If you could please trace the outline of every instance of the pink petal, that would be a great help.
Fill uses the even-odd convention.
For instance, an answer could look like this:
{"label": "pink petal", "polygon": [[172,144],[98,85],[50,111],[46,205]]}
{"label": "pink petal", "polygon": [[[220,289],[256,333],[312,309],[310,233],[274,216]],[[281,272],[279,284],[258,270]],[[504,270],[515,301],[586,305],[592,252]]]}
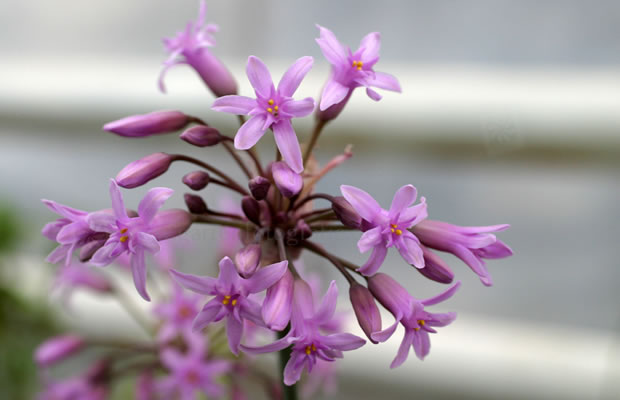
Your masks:
{"label": "pink petal", "polygon": [[414,336],[413,341],[413,346],[417,357],[422,360],[427,356],[430,350],[430,340],[429,333],[423,330],[413,333]]}
{"label": "pink petal", "polygon": [[139,245],[139,246],[148,251],[152,253],[156,253],[160,250],[160,246],[158,241],[153,235],[143,232],[139,232],[135,234],[136,241]]}
{"label": "pink petal", "polygon": [[160,187],[155,187],[157,188],[150,189],[142,200],[139,204],[138,209],[139,216],[146,221],[150,221],[155,215],[159,209],[168,198],[172,195],[174,191],[172,189]]}
{"label": "pink petal", "polygon": [[243,96],[231,95],[220,97],[215,100],[211,108],[211,109],[215,111],[224,112],[241,115],[247,115],[256,105],[256,100],[248,97]]}
{"label": "pink petal", "polygon": [[330,78],[327,83],[322,92],[321,97],[320,106],[320,110],[323,111],[335,104],[337,104],[344,100],[350,90],[349,88]]}
{"label": "pink petal", "polygon": [[272,127],[276,144],[284,160],[295,173],[299,173],[303,172],[303,163],[300,146],[297,137],[290,120],[283,119],[274,124]]}
{"label": "pink petal", "polygon": [[402,211],[398,219],[398,226],[410,227],[415,225],[419,223],[423,220],[427,218],[428,214],[427,210],[427,206],[425,197],[421,197],[420,203],[414,206],[409,207]]}
{"label": "pink petal", "polygon": [[273,352],[278,351],[290,346],[292,339],[289,335],[285,337],[265,346],[255,347],[250,347],[242,345],[239,347],[245,352],[251,354],[261,354]]}
{"label": "pink petal", "polygon": [[285,367],[284,372],[283,370],[284,383],[289,386],[294,385],[301,378],[301,374],[303,370],[304,362],[306,359],[306,355],[298,351],[294,351],[291,356]]}
{"label": "pink petal", "polygon": [[269,71],[263,62],[258,57],[250,56],[247,63],[246,72],[249,80],[256,92],[263,97],[268,97],[270,94],[273,86],[273,82]]}
{"label": "pink petal", "polygon": [[374,60],[379,57],[379,52],[381,44],[381,37],[379,32],[371,32],[365,36],[362,40],[360,44],[360,49],[363,49],[360,57],[363,62],[368,62]]}
{"label": "pink petal", "polygon": [[116,217],[120,220],[126,219],[128,218],[126,210],[124,204],[123,200],[122,195],[118,186],[114,179],[110,179],[110,186],[109,190],[113,209]]}
{"label": "pink petal", "polygon": [[323,338],[322,342],[331,348],[334,349],[343,351],[354,350],[363,346],[366,342],[365,340],[352,334],[348,333],[339,333],[335,334],[329,335]]}
{"label": "pink petal", "polygon": [[378,101],[382,99],[382,96],[371,88],[367,87],[366,90],[367,95],[373,100],[376,101]]}
{"label": "pink petal", "polygon": [[376,341],[381,343],[387,341],[394,333],[400,322],[400,318],[396,318],[395,322],[392,325],[385,329],[381,331],[377,332],[371,334],[371,338]]}
{"label": "pink petal", "polygon": [[382,228],[379,226],[371,229],[363,233],[357,244],[358,248],[361,253],[367,252],[368,250],[377,246],[383,242],[382,233]]}
{"label": "pink petal", "polygon": [[136,253],[132,254],[131,261],[131,266],[134,283],[137,290],[141,297],[147,301],[150,301],[150,298],[146,291],[146,283],[147,273],[144,256],[144,251],[140,249]]}
{"label": "pink petal", "polygon": [[317,312],[314,317],[314,319],[319,325],[324,324],[330,321],[334,314],[336,308],[338,295],[338,289],[335,281],[332,280],[326,293]]}
{"label": "pink petal", "polygon": [[370,276],[374,275],[381,266],[387,254],[387,248],[382,244],[380,244],[374,248],[369,259],[358,271],[366,276]]}
{"label": "pink petal", "polygon": [[300,58],[294,62],[284,74],[278,85],[278,91],[282,96],[292,97],[295,92],[306,75],[312,67],[313,63],[313,58],[309,56],[305,56]]}
{"label": "pink petal", "polygon": [[245,150],[253,147],[264,134],[267,128],[264,126],[266,119],[265,114],[260,114],[252,117],[241,126],[234,139],[235,148],[242,150]]}
{"label": "pink petal", "polygon": [[98,232],[103,232],[112,233],[117,231],[116,222],[117,221],[115,216],[105,211],[100,211],[89,214],[86,218],[86,220],[91,230]]}
{"label": "pink petal", "polygon": [[412,331],[406,331],[395,358],[391,364],[389,368],[395,368],[403,364],[407,358],[412,344],[414,335]]}
{"label": "pink petal", "polygon": [[[312,291],[308,283],[302,279],[296,279],[294,283],[293,302],[293,315],[298,321],[312,318],[315,314],[314,307],[314,301]],[[296,322],[294,325],[298,325]]]}
{"label": "pink petal", "polygon": [[231,316],[228,316],[226,324],[226,331],[228,339],[229,347],[233,354],[238,355],[239,351],[239,347],[243,330],[243,323],[238,321]]}
{"label": "pink petal", "polygon": [[424,306],[429,306],[437,304],[453,296],[455,292],[460,288],[461,282],[459,281],[452,286],[448,289],[438,295],[421,301]]}
{"label": "pink petal", "polygon": [[237,270],[232,260],[228,257],[224,257],[219,263],[220,272],[218,278],[220,289],[226,292],[230,292],[238,286],[240,278],[238,274]]}
{"label": "pink petal", "polygon": [[417,192],[416,188],[412,185],[405,185],[398,190],[395,194],[392,201],[391,206],[389,210],[388,217],[392,219],[403,212],[407,207],[414,203],[417,196]]}
{"label": "pink petal", "polygon": [[192,329],[195,331],[200,331],[210,324],[216,320],[220,313],[224,308],[220,301],[215,298],[208,302],[198,314],[193,322]]}
{"label": "pink petal", "polygon": [[74,221],[79,218],[88,215],[85,211],[78,210],[58,203],[51,200],[41,199],[45,206],[53,212],[58,214],[72,221]]}
{"label": "pink petal", "polygon": [[347,52],[344,46],[336,38],[332,31],[319,25],[316,25],[320,32],[320,38],[316,39],[317,42],[323,54],[330,64],[335,65],[347,63]]}
{"label": "pink petal", "polygon": [[401,87],[397,79],[393,76],[389,74],[382,72],[375,72],[375,76],[374,79],[371,79],[366,82],[368,86],[376,87],[382,89],[398,92],[402,91]]}
{"label": "pink petal", "polygon": [[114,254],[119,246],[119,242],[112,242],[105,245],[96,251],[93,255],[89,262],[93,265],[98,266],[105,266],[111,263],[116,258]]}
{"label": "pink petal", "polygon": [[424,268],[425,264],[423,253],[419,243],[413,234],[405,230],[402,235],[400,240],[396,242],[396,246],[399,252],[405,261],[417,268]]}
{"label": "pink petal", "polygon": [[293,117],[303,117],[309,115],[314,110],[315,104],[314,99],[310,97],[300,100],[295,100],[287,102],[282,106],[282,112],[290,115]]}
{"label": "pink petal", "polygon": [[88,229],[82,221],[76,221],[68,224],[61,228],[56,237],[56,241],[61,244],[71,244],[76,242],[84,237],[86,232],[88,235]]}
{"label": "pink petal", "polygon": [[62,245],[58,246],[46,257],[46,261],[50,263],[55,264],[68,257],[68,251],[73,248],[73,246],[69,244],[65,245]]}
{"label": "pink petal", "polygon": [[250,278],[244,281],[244,285],[249,293],[258,293],[270,287],[282,278],[288,267],[288,261],[283,261],[264,267],[260,269]]}
{"label": "pink petal", "polygon": [[379,214],[381,213],[382,209],[378,203],[366,192],[356,187],[345,185],[340,185],[341,192],[345,198],[362,217],[363,218],[370,222],[374,222]]}
{"label": "pink petal", "polygon": [[187,289],[197,293],[209,295],[214,295],[217,281],[215,278],[182,273],[174,269],[171,269],[170,272],[173,278],[180,284]]}
{"label": "pink petal", "polygon": [[166,348],[161,352],[160,357],[163,364],[167,367],[172,370],[183,368],[186,363],[185,359],[178,351],[171,348]]}

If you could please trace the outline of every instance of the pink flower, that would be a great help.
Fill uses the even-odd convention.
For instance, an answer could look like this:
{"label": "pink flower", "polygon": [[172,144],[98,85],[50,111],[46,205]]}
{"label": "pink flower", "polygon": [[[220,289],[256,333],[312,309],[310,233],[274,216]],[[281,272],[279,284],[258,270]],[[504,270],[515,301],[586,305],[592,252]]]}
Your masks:
{"label": "pink flower", "polygon": [[313,58],[308,56],[300,58],[285,72],[276,89],[268,69],[258,57],[250,56],[248,60],[246,71],[256,95],[255,99],[243,96],[226,96],[216,99],[212,107],[213,110],[241,115],[251,115],[250,119],[243,124],[235,136],[234,144],[237,149],[248,149],[254,146],[269,128],[273,129],[276,144],[285,161],[294,172],[301,173],[303,169],[300,146],[291,123],[292,117],[302,117],[312,113],[315,104],[313,98],[306,98],[302,100],[293,100],[293,95],[312,66]]}

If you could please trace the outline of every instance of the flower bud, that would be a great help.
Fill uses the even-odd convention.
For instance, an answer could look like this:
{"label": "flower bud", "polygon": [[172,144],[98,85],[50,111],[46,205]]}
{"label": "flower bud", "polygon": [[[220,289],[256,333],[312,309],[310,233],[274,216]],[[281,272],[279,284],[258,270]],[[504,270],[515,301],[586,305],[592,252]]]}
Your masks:
{"label": "flower bud", "polygon": [[257,200],[249,196],[245,196],[242,200],[241,204],[243,212],[248,219],[249,220],[257,225],[260,225],[260,206]]}
{"label": "flower bud", "polygon": [[383,273],[378,273],[368,278],[368,288],[376,299],[387,309],[394,314],[398,314],[404,310],[409,310],[412,297],[406,289],[388,275]]}
{"label": "flower bud", "polygon": [[333,105],[322,111],[317,106],[317,112],[316,116],[319,121],[328,122],[336,118],[341,112],[344,108],[348,102],[350,98],[353,91],[349,90],[348,94],[346,96],[343,100],[338,103]]}
{"label": "flower bud", "polygon": [[192,189],[197,191],[202,189],[206,187],[210,180],[210,176],[207,172],[201,171],[194,171],[185,175],[182,179],[183,183]]}
{"label": "flower bud", "polygon": [[115,121],[108,123],[103,126],[103,130],[115,133],[121,136],[130,137],[143,137],[158,134],[173,132],[182,129],[193,119],[179,111],[157,111],[151,113],[131,116]]}
{"label": "flower bud", "polygon": [[290,320],[292,309],[294,278],[291,272],[287,270],[280,280],[267,289],[265,298],[262,309],[262,316],[265,323],[270,329],[277,331],[283,330],[288,324]]}
{"label": "flower bud", "polygon": [[172,161],[174,161],[174,157],[165,153],[155,153],[142,158],[129,164],[120,171],[116,177],[116,181],[119,186],[126,188],[134,188],[140,186],[161,175],[167,171]]}
{"label": "flower bud", "polygon": [[421,246],[423,253],[425,264],[424,268],[419,269],[415,268],[419,272],[426,277],[437,282],[447,284],[452,282],[454,278],[454,274],[447,264],[437,255],[424,246]]}
{"label": "flower bud", "polygon": [[360,229],[362,218],[346,199],[341,196],[333,197],[332,202],[332,209],[342,224],[348,227],[356,229]]}
{"label": "flower bud", "polygon": [[381,330],[381,317],[380,312],[370,291],[365,287],[355,282],[350,287],[349,296],[350,294],[350,300],[359,324],[362,329],[371,342],[375,343],[379,343],[371,338],[371,334]]}
{"label": "flower bud", "polygon": [[271,170],[276,185],[284,197],[290,198],[299,193],[303,186],[303,180],[301,176],[293,171],[286,163],[281,161],[273,163]]}
{"label": "flower bud", "polygon": [[295,226],[295,228],[287,232],[286,241],[286,245],[293,247],[299,245],[299,243],[306,239],[310,238],[312,235],[312,231],[309,225],[303,220],[298,220]]}
{"label": "flower bud", "polygon": [[207,213],[208,209],[207,210],[207,205],[204,200],[200,196],[192,194],[186,193],[184,196],[184,200],[187,206],[189,211],[194,214],[203,214]]}
{"label": "flower bud", "polygon": [[188,64],[193,67],[200,76],[210,90],[218,97],[237,94],[237,85],[235,79],[222,62],[216,57],[206,48],[199,48],[194,51],[188,52],[184,54]]}
{"label": "flower bud", "polygon": [[43,343],[36,349],[34,357],[36,363],[41,367],[48,367],[73,355],[81,350],[85,344],[81,337],[74,335],[64,335],[62,336],[57,336],[49,339]]}
{"label": "flower bud", "polygon": [[200,147],[206,147],[213,146],[218,144],[222,141],[223,137],[218,130],[212,127],[204,125],[198,125],[190,128],[184,131],[180,136],[181,139],[193,145]]}
{"label": "flower bud", "polygon": [[237,269],[241,276],[245,278],[248,278],[252,276],[258,267],[261,257],[261,246],[257,244],[250,244],[238,252],[237,253],[234,258]]}
{"label": "flower bud", "polygon": [[80,249],[79,258],[80,262],[87,262],[92,257],[94,253],[104,245],[106,241],[109,236],[109,234],[101,232],[97,232],[94,236],[101,237],[101,239],[92,240],[88,242]]}
{"label": "flower bud", "polygon": [[150,231],[155,237],[159,241],[178,236],[184,233],[191,225],[193,221],[191,215],[186,211],[179,209],[170,209],[157,213],[150,223]]}
{"label": "flower bud", "polygon": [[251,193],[254,198],[259,201],[264,199],[267,197],[268,191],[271,186],[270,181],[264,177],[260,176],[256,176],[249,181],[248,185]]}

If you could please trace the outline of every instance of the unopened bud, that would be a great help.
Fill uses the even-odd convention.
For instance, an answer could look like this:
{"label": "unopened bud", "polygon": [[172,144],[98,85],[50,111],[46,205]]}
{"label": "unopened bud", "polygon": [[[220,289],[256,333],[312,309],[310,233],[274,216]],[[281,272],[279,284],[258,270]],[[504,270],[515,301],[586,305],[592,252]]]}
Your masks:
{"label": "unopened bud", "polygon": [[271,186],[270,181],[264,177],[260,176],[256,176],[249,181],[248,185],[251,193],[254,198],[259,201],[264,199],[267,197],[268,191]]}
{"label": "unopened bud", "polygon": [[178,236],[184,233],[191,225],[193,221],[191,215],[186,211],[179,209],[170,209],[157,213],[150,223],[150,231],[155,237],[159,241]]}
{"label": "unopened bud", "polygon": [[342,224],[348,227],[355,229],[360,229],[362,218],[347,200],[341,196],[333,197],[332,202],[332,209]]}
{"label": "unopened bud", "polygon": [[181,139],[193,145],[200,147],[206,147],[213,146],[218,144],[222,141],[223,137],[218,130],[212,127],[204,125],[198,125],[190,128],[183,132],[180,136]]}
{"label": "unopened bud", "polygon": [[422,247],[425,264],[424,268],[419,269],[415,268],[419,272],[427,278],[437,282],[447,284],[452,282],[454,278],[454,274],[445,261],[441,259],[438,255],[424,246],[420,246]]}
{"label": "unopened bud", "polygon": [[116,181],[119,186],[126,188],[133,188],[138,187],[161,175],[167,171],[170,165],[174,161],[174,157],[165,153],[155,153],[150,155],[129,164],[120,171],[116,177]]}
{"label": "unopened bud", "polygon": [[36,349],[34,357],[36,363],[42,367],[47,367],[68,358],[81,350],[85,344],[81,337],[74,335],[64,335],[51,338],[44,342]]}
{"label": "unopened bud", "polygon": [[235,260],[235,264],[239,273],[242,277],[247,278],[251,277],[258,268],[261,257],[261,246],[257,244],[251,244],[237,252],[234,258]]}
{"label": "unopened bud", "polygon": [[267,289],[265,298],[262,309],[262,316],[265,323],[271,330],[282,331],[288,324],[291,316],[292,308],[294,278],[291,272],[287,270],[280,280]]}
{"label": "unopened bud", "polygon": [[373,295],[366,287],[355,282],[350,287],[349,296],[350,294],[350,300],[359,324],[366,335],[374,344],[378,342],[370,337],[372,333],[377,332],[381,330],[381,316]]}
{"label": "unopened bud", "polygon": [[187,206],[189,211],[194,214],[203,214],[207,213],[208,209],[207,210],[207,205],[204,200],[200,196],[192,194],[186,193],[184,196],[184,200]]}
{"label": "unopened bud", "polygon": [[210,180],[210,176],[207,172],[201,171],[194,171],[185,175],[182,179],[183,183],[192,189],[197,191],[201,190],[207,186]]}
{"label": "unopened bud", "polygon": [[286,163],[281,161],[273,163],[271,170],[276,185],[284,197],[290,198],[296,195],[302,190],[303,184],[303,180],[301,176],[293,171]]}
{"label": "unopened bud", "polygon": [[115,133],[121,136],[130,137],[143,137],[158,134],[168,133],[179,130],[185,126],[194,119],[186,115],[179,111],[157,111],[151,113],[131,116],[105,124],[103,130]]}
{"label": "unopened bud", "polygon": [[319,121],[327,122],[332,120],[336,118],[341,112],[344,108],[348,102],[350,98],[353,91],[349,90],[348,94],[346,96],[343,100],[338,103],[333,105],[322,111],[317,106],[317,112],[316,116]]}
{"label": "unopened bud", "polygon": [[245,196],[242,200],[241,204],[243,212],[248,219],[255,224],[260,226],[260,206],[257,200],[249,196]]}
{"label": "unopened bud", "polygon": [[301,242],[306,239],[310,238],[312,235],[312,230],[308,224],[303,220],[298,220],[295,226],[295,228],[288,232],[286,239],[287,245],[292,246],[297,246]]}
{"label": "unopened bud", "polygon": [[214,94],[217,97],[237,94],[237,87],[235,79],[227,68],[218,58],[213,55],[209,49],[203,47],[191,52],[186,52],[185,56],[187,63],[195,69],[207,86]]}
{"label": "unopened bud", "polygon": [[406,289],[388,275],[383,273],[378,273],[368,278],[368,288],[376,299],[387,309],[394,314],[410,309],[411,296]]}

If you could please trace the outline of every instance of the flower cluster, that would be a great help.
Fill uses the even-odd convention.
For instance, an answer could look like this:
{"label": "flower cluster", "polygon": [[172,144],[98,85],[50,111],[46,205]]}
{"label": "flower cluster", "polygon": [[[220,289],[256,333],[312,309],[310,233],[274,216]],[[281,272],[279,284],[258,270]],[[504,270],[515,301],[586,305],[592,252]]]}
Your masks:
{"label": "flower cluster", "polygon": [[[103,357],[84,373],[59,381],[46,379],[41,399],[106,398],[115,379],[132,374],[136,376],[136,399],[176,398],[191,399],[198,393],[242,399],[245,381],[259,382],[272,397],[287,398],[300,380],[315,388],[317,379],[333,379],[333,363],[347,352],[365,346],[366,340],[351,333],[336,310],[339,286],[348,285],[351,309],[367,339],[376,345],[389,339],[402,324],[405,335],[391,367],[396,368],[406,361],[411,346],[419,360],[429,355],[431,334],[456,320],[455,312],[437,313],[426,309],[452,297],[462,284],[454,282],[454,273],[437,252],[452,253],[472,269],[486,286],[493,284],[484,260],[510,256],[513,251],[494,235],[509,225],[465,227],[430,219],[427,202],[410,183],[397,190],[389,208],[383,208],[369,193],[357,187],[342,185],[338,194],[316,192],[317,181],[353,156],[349,148],[321,168],[312,153],[325,126],[342,112],[356,88],[365,86],[367,95],[376,102],[382,98],[373,88],[401,92],[400,84],[394,76],[373,70],[379,60],[380,36],[376,31],[365,36],[356,52],[342,45],[331,30],[320,26],[316,41],[332,69],[318,101],[311,98],[297,99],[293,96],[314,64],[312,56],[295,60],[276,86],[266,65],[257,56],[248,57],[246,72],[254,91],[252,97],[237,95],[237,84],[223,63],[212,54],[217,26],[206,23],[206,5],[202,1],[198,18],[174,37],[163,40],[169,55],[159,80],[162,91],[164,74],[173,65],[186,64],[193,68],[216,97],[211,108],[215,111],[239,115],[240,128],[230,135],[182,111],[159,111],[120,119],[105,125],[103,130],[127,137],[144,137],[184,130],[179,138],[196,147],[221,147],[229,153],[247,179],[244,183],[205,161],[182,154],[155,153],[130,163],[110,181],[111,209],[86,212],[43,199],[43,203],[61,218],[44,226],[43,235],[59,245],[46,259],[52,263],[61,263],[55,285],[67,292],[80,288],[120,299],[152,340],[143,342],[64,335],[45,342],[36,352],[35,361],[45,370],[91,346],[106,347],[116,355]],[[220,225],[219,275],[183,273],[170,253],[173,238],[180,236],[194,224]],[[169,170],[171,163],[180,161],[194,166],[180,179],[191,191],[183,196],[188,209],[160,210],[174,190],[160,187],[149,189],[135,211],[125,205],[121,189],[141,188]],[[391,266],[382,265],[391,247],[422,276],[451,287],[430,299],[418,299],[388,274]],[[328,250],[312,237],[335,231],[359,235],[358,250],[370,255],[361,267]],[[318,266],[301,267],[305,250],[327,260],[345,278],[340,284],[332,280],[325,294],[306,271]],[[127,302],[129,298],[113,277],[123,276],[130,269],[137,293],[146,301],[154,300],[153,314],[144,316]],[[280,351],[285,356],[282,376],[274,377],[256,366],[253,355]],[[253,148],[268,130],[272,130],[277,148],[277,159],[265,164]],[[302,146],[291,121],[315,113],[315,128]],[[231,198],[214,209],[204,198],[212,184],[230,190]],[[383,327],[379,305],[394,316],[393,324]],[[85,264],[102,267],[114,264],[120,267],[113,276]],[[165,282],[166,295],[155,282]],[[151,263],[160,264],[158,268],[146,268]],[[200,261],[194,269],[206,266]]]}

